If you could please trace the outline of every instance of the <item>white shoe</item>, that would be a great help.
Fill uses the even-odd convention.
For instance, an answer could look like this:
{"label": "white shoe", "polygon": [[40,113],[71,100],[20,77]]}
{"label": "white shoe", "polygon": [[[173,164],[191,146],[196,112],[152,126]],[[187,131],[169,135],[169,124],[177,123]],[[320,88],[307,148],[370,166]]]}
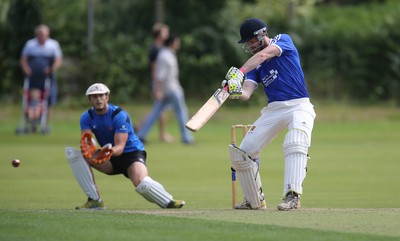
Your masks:
{"label": "white shoe", "polygon": [[281,203],[277,206],[278,210],[283,211],[288,211],[294,209],[299,209],[301,205],[300,204],[300,196],[296,193],[292,191],[288,193]]}

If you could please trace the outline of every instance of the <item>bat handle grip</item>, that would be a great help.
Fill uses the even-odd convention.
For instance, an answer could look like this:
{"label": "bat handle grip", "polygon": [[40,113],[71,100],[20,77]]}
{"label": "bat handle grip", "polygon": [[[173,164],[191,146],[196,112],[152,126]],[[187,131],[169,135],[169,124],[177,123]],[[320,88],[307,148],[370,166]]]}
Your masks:
{"label": "bat handle grip", "polygon": [[236,170],[231,167],[231,177],[232,181],[236,181]]}
{"label": "bat handle grip", "polygon": [[236,195],[237,197],[236,188],[236,170],[231,167],[231,171],[232,185],[232,208],[235,209],[236,203]]}

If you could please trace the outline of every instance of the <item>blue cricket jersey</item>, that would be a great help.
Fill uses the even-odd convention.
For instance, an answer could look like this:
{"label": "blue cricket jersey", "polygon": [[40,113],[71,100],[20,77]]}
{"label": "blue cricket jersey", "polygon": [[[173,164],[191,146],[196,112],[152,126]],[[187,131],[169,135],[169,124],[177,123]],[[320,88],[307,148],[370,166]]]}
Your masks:
{"label": "blue cricket jersey", "polygon": [[114,147],[114,133],[128,133],[128,138],[123,152],[130,152],[138,150],[142,151],[144,150],[144,146],[135,133],[132,124],[131,119],[126,111],[122,110],[113,114],[119,107],[108,103],[108,112],[103,115],[97,115],[92,107],[87,111],[82,114],[80,120],[80,125],[81,131],[86,129],[90,129],[95,135],[97,140],[101,146],[103,146],[108,143],[111,143]]}
{"label": "blue cricket jersey", "polygon": [[268,98],[268,103],[276,101],[285,101],[300,98],[308,98],[309,96],[306,86],[303,73],[301,66],[298,52],[289,35],[285,34],[280,34],[271,39],[270,44],[277,46],[280,50],[281,54],[270,59],[264,62],[254,69],[246,74],[246,80],[254,81],[257,85],[260,83],[264,85],[264,91]]}

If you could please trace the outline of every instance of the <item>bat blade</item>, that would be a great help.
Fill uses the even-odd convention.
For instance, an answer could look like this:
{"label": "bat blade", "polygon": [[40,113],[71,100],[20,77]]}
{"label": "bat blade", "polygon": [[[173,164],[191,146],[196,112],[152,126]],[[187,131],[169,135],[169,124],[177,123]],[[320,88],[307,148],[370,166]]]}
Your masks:
{"label": "bat blade", "polygon": [[198,131],[201,127],[205,125],[207,122],[215,113],[226,100],[229,96],[230,95],[226,89],[227,88],[220,88],[215,91],[215,92],[210,98],[197,112],[186,124],[186,128],[194,132]]}

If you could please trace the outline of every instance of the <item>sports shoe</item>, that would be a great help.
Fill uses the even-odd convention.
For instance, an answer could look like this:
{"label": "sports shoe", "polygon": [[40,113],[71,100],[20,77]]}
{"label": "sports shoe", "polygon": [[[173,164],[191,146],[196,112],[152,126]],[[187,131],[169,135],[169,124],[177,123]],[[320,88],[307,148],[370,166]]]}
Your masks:
{"label": "sports shoe", "polygon": [[185,201],[181,200],[172,200],[167,206],[166,208],[172,208],[170,209],[177,208],[175,209],[181,208],[186,204]]}
{"label": "sports shoe", "polygon": [[299,209],[301,205],[300,204],[300,196],[296,193],[292,191],[288,193],[281,203],[277,206],[278,210],[283,211],[288,211],[294,209]]}
{"label": "sports shoe", "polygon": [[89,198],[87,202],[81,206],[75,208],[78,210],[103,210],[105,208],[102,200],[96,200],[98,201]]}
{"label": "sports shoe", "polygon": [[[250,204],[245,198],[244,201],[242,203],[235,205],[234,209],[245,210],[249,210],[253,209]],[[260,207],[257,209],[267,209],[267,205],[265,200],[262,200],[261,203]]]}

